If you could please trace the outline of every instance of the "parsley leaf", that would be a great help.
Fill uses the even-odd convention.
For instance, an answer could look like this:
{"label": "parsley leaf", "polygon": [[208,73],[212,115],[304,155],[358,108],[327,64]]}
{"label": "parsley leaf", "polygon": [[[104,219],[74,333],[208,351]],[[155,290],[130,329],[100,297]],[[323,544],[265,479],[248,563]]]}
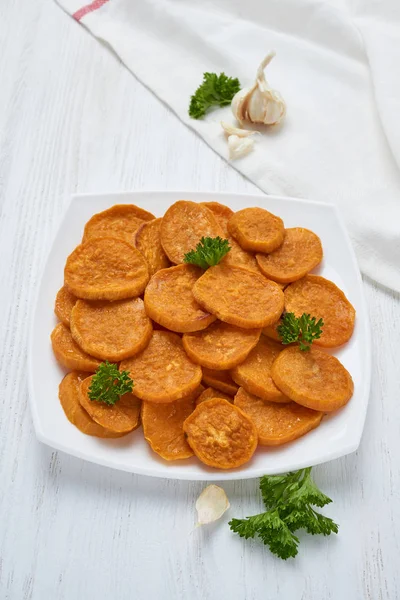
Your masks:
{"label": "parsley leaf", "polygon": [[301,351],[309,351],[312,343],[315,339],[319,339],[321,336],[324,323],[321,317],[317,322],[315,317],[311,317],[310,314],[303,313],[301,317],[296,317],[294,313],[285,313],[282,318],[282,322],[277,328],[278,334],[281,339],[283,344],[288,344],[298,341]]}
{"label": "parsley leaf", "polygon": [[338,532],[338,525],[331,519],[315,511],[313,506],[323,507],[332,501],[324,493],[320,491],[311,477],[311,467],[282,475],[265,476],[260,479],[260,488],[267,511],[257,515],[243,519],[232,519],[229,524],[232,531],[245,538],[259,537],[270,548],[271,552],[283,559],[296,556],[298,552],[299,539],[294,532],[301,529],[312,535],[321,534],[325,536]]}
{"label": "parsley leaf", "polygon": [[184,262],[196,265],[205,270],[212,266],[217,265],[221,260],[230,250],[229,241],[218,236],[217,238],[202,237],[195,250],[192,250],[184,255]]}
{"label": "parsley leaf", "polygon": [[240,81],[236,78],[231,78],[222,73],[219,76],[214,73],[204,73],[202,83],[191,97],[189,108],[189,115],[195,119],[199,119],[203,117],[210,108],[215,105],[221,106],[229,105],[235,95],[240,89]]}
{"label": "parsley leaf", "polygon": [[283,505],[287,502],[287,498],[289,494],[293,493],[293,491],[298,489],[298,481],[302,475],[302,470],[294,472],[290,472],[282,475],[265,476],[260,479],[260,488],[264,504],[268,510],[278,505]]}
{"label": "parsley leaf", "polygon": [[89,400],[103,402],[109,405],[113,405],[119,400],[121,396],[129,392],[132,392],[133,382],[129,375],[129,371],[119,371],[117,365],[106,361],[100,364],[92,380],[89,390]]}
{"label": "parsley leaf", "polygon": [[264,544],[269,546],[271,551],[283,559],[297,556],[299,540],[280,517],[278,510],[273,510],[243,519],[232,519],[229,523],[231,530],[238,534],[240,537],[253,538],[257,536],[262,540]]}

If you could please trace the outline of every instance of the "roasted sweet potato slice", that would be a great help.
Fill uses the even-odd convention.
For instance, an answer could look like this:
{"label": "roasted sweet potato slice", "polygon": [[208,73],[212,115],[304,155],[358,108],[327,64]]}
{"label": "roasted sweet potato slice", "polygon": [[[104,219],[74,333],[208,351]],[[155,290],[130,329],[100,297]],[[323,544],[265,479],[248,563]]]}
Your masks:
{"label": "roasted sweet potato slice", "polygon": [[135,355],[145,348],[149,342],[153,331],[150,318],[146,315],[143,300],[137,298],[112,302],[104,301],[90,302],[83,300],[78,300],[72,311],[71,322],[71,334],[80,347],[90,354],[102,360],[108,360],[113,363]]}
{"label": "roasted sweet potato slice", "polygon": [[163,458],[168,461],[184,459],[191,457],[194,453],[187,442],[183,429],[183,424],[187,417],[194,411],[196,398],[199,393],[198,388],[194,392],[187,397],[178,401],[166,404],[154,403],[143,401],[142,406],[142,423],[145,438],[153,450]]}
{"label": "roasted sweet potato slice", "polygon": [[152,277],[146,289],[144,299],[147,314],[156,322],[171,330],[178,332],[191,332],[205,329],[216,320],[215,316],[201,307],[195,299],[191,289],[204,271],[198,267],[188,264],[183,264],[159,271]]}
{"label": "roasted sweet potato slice", "polygon": [[282,324],[282,319],[280,318],[277,322],[273,324],[263,328],[262,333],[269,338],[278,342],[281,343],[281,339],[278,332],[277,327]]}
{"label": "roasted sweet potato slice", "polygon": [[302,279],[289,285],[284,291],[286,312],[292,312],[299,318],[304,312],[318,319],[323,318],[322,336],[313,343],[323,347],[335,347],[346,343],[352,335],[355,321],[355,310],[342,291],[331,281],[317,275],[308,275]]}
{"label": "roasted sweet potato slice", "polygon": [[238,389],[238,385],[234,382],[231,376],[229,371],[221,371],[210,369],[204,367],[202,368],[203,374],[203,382],[207,385],[212,387],[228,395],[233,397],[236,393]]}
{"label": "roasted sweet potato slice", "polygon": [[185,353],[180,336],[173,333],[155,330],[149,344],[140,354],[121,362],[120,370],[127,370],[134,382],[135,395],[144,400],[152,402],[168,403],[185,398],[199,386],[202,376],[202,371],[200,366],[194,364]]}
{"label": "roasted sweet potato slice", "polygon": [[236,240],[232,236],[228,236],[230,246],[230,250],[225,256],[220,263],[221,265],[242,267],[258,274],[261,274],[255,255],[242,249]]}
{"label": "roasted sweet potato slice", "polygon": [[180,200],[172,205],[165,213],[161,227],[161,242],[165,252],[171,261],[176,264],[182,263],[185,254],[196,247],[202,237],[209,237],[213,238],[218,236],[223,237],[223,231],[212,212],[206,207],[191,201]]}
{"label": "roasted sweet potato slice", "polygon": [[228,229],[230,233],[238,242],[244,250],[269,253],[277,249],[283,243],[284,235],[284,225],[282,219],[276,216],[264,209],[257,207],[243,209],[234,213],[229,220],[228,225]]}
{"label": "roasted sweet potato slice", "polygon": [[123,434],[128,433],[138,427],[140,423],[140,417],[141,401],[131,393],[124,394],[114,405],[109,405],[103,402],[89,399],[89,388],[94,376],[90,376],[82,381],[79,388],[79,401],[81,405],[95,422],[109,430],[115,433]]}
{"label": "roasted sweet potato slice", "polygon": [[61,322],[68,327],[70,326],[70,318],[72,309],[76,303],[77,299],[73,294],[69,292],[67,288],[64,285],[58,292],[56,298],[54,311],[56,315]]}
{"label": "roasted sweet potato slice", "polygon": [[193,287],[194,297],[203,308],[214,314],[222,321],[247,329],[261,328],[277,321],[283,311],[284,301],[283,293],[279,286],[261,275],[240,267],[230,267],[218,265],[208,269],[197,281]]}
{"label": "roasted sweet potato slice", "polygon": [[67,260],[64,272],[65,284],[69,291],[81,299],[96,300],[113,300],[129,298],[140,295],[144,290],[149,279],[148,267],[143,255],[129,243],[119,239],[102,237],[104,238],[91,238],[86,242],[78,246],[71,254]]}
{"label": "roasted sweet potato slice", "polygon": [[94,421],[84,409],[79,402],[80,392],[79,388],[81,383],[90,374],[73,371],[69,373],[64,377],[59,386],[59,397],[61,405],[69,421],[79,429],[84,434],[104,438],[111,438],[120,437],[121,434],[118,434],[102,427]]}
{"label": "roasted sweet potato slice", "polygon": [[204,331],[184,334],[182,341],[186,352],[191,359],[196,363],[208,368],[216,370],[228,370],[241,363],[258,342],[261,333],[261,329],[245,329],[219,321],[207,327]]}
{"label": "roasted sweet potato slice", "polygon": [[235,212],[227,206],[217,202],[205,202],[200,204],[210,210],[214,215],[217,221],[221,227],[226,239],[229,235],[228,226],[228,222],[230,218]]}
{"label": "roasted sweet potato slice", "polygon": [[62,323],[59,323],[54,329],[51,335],[51,341],[54,354],[58,362],[67,369],[82,371],[90,373],[95,371],[100,364],[101,361],[86,353],[74,340],[68,327]]}
{"label": "roasted sweet potato slice", "polygon": [[240,387],[233,403],[250,417],[255,425],[258,435],[259,444],[266,446],[278,446],[294,440],[302,436],[318,426],[322,420],[323,412],[313,410],[299,405],[294,402],[283,404],[278,404],[274,402],[265,401],[249,393]]}
{"label": "roasted sweet potato slice", "polygon": [[212,387],[207,387],[196,399],[196,405],[208,400],[215,398],[221,398],[233,403],[233,396],[224,393]]}
{"label": "roasted sweet potato slice", "polygon": [[81,408],[79,401],[79,388],[80,384],[85,378],[89,376],[89,373],[76,371],[72,371],[64,377],[59,385],[59,397],[60,403],[69,421],[74,425],[74,416],[77,407]]}
{"label": "roasted sweet potato slice", "polygon": [[289,283],[297,280],[303,277],[321,262],[323,255],[322,245],[320,239],[316,234],[309,230],[304,228],[297,227],[286,229],[282,245],[277,249],[269,254],[257,254],[256,257],[261,272],[268,278],[283,284]]}
{"label": "roasted sweet potato slice", "polygon": [[131,244],[134,244],[134,235],[140,225],[144,222],[150,221],[155,219],[154,215],[143,209],[137,206],[128,204],[115,205],[108,209],[94,215],[87,223],[84,230],[83,242],[90,238],[111,237],[122,239]]}
{"label": "roasted sweet potato slice", "polygon": [[265,400],[286,403],[290,401],[276,386],[273,381],[271,375],[271,368],[275,359],[283,349],[282,345],[262,335],[257,345],[251,351],[247,357],[242,363],[231,370],[231,376],[236,383],[241,386],[247,391]]}
{"label": "roasted sweet potato slice", "polygon": [[354,386],[353,381],[349,373],[337,358],[315,348],[308,351],[301,351],[298,346],[284,349],[277,357],[272,366],[272,376],[275,384],[284,394],[297,403],[312,409],[327,412],[336,410],[347,404],[353,394]]}
{"label": "roasted sweet potato slice", "polygon": [[200,403],[183,424],[183,428],[187,436],[187,440],[197,457],[204,463],[212,467],[224,469],[229,469],[238,467],[250,460],[257,446],[258,438],[255,426],[251,419],[242,411],[227,401],[219,398],[216,398]]}
{"label": "roasted sweet potato slice", "polygon": [[160,232],[162,219],[158,218],[140,225],[135,234],[135,246],[144,256],[147,262],[150,276],[154,275],[158,271],[166,268],[170,266],[170,262],[161,245]]}

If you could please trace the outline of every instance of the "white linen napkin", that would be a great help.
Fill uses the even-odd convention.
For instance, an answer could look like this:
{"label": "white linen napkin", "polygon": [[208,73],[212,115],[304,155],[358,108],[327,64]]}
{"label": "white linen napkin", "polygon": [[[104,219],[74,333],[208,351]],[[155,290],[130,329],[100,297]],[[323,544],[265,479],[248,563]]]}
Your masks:
{"label": "white linen napkin", "polygon": [[201,82],[204,72],[225,72],[228,76],[238,77],[243,87],[253,82],[258,64],[271,48],[278,54],[267,69],[266,76],[272,86],[282,94],[287,104],[287,116],[282,126],[263,129],[263,135],[257,137],[254,152],[231,164],[266,192],[338,204],[347,224],[364,274],[390,288],[400,291],[400,121],[396,110],[400,105],[400,80],[397,74],[400,61],[400,2],[396,0],[286,0],[142,0],[97,0],[85,6],[85,0],[57,0],[62,7],[96,36],[110,45],[130,70],[160,98],[170,106],[181,120],[198,132],[213,149],[224,157],[228,156],[227,142],[220,125],[221,120],[235,123],[229,107],[211,112],[202,120],[193,120],[188,115],[189,98]]}

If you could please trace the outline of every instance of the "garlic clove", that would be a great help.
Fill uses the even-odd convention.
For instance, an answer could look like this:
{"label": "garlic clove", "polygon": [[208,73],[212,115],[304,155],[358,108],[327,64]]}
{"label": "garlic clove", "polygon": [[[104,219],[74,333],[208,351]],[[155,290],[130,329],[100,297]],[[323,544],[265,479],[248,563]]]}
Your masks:
{"label": "garlic clove", "polygon": [[234,160],[240,158],[246,155],[253,149],[254,145],[254,140],[248,137],[242,138],[236,135],[229,135],[228,139],[229,159]]}
{"label": "garlic clove", "polygon": [[[271,88],[265,78],[263,73],[262,76],[257,79],[258,89],[264,96],[265,102],[264,124],[278,124],[286,114],[286,104],[279,92]],[[264,60],[262,64],[266,61]],[[275,53],[273,53],[274,57]]]}
{"label": "garlic clove", "polygon": [[204,525],[218,520],[226,511],[230,506],[230,504],[224,489],[218,486],[213,484],[206,487],[199,496],[196,502],[196,508],[198,516],[198,525]]}
{"label": "garlic clove", "polygon": [[255,130],[251,130],[238,128],[228,123],[222,121],[220,122],[221,126],[228,135],[236,135],[239,137],[247,137],[255,134],[259,132]]}
{"label": "garlic clove", "polygon": [[262,123],[266,125],[274,125],[280,123],[286,112],[285,104],[279,93],[269,89],[262,92],[258,86],[249,99],[247,106],[248,119],[255,123]]}
{"label": "garlic clove", "polygon": [[231,102],[231,107],[233,114],[240,124],[246,118],[245,113],[245,105],[247,102],[250,93],[253,89],[254,85],[252,88],[245,88],[236,93]]}

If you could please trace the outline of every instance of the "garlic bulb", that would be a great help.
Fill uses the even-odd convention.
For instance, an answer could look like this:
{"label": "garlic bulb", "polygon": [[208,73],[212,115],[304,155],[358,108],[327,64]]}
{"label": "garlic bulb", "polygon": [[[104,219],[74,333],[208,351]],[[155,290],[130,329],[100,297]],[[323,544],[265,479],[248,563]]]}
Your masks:
{"label": "garlic bulb", "polygon": [[237,135],[229,135],[228,140],[229,158],[232,160],[242,157],[246,155],[252,150],[254,145],[254,141],[248,137],[242,138]]}
{"label": "garlic bulb", "polygon": [[224,490],[220,487],[212,484],[206,487],[199,496],[196,502],[196,508],[198,515],[198,525],[204,525],[218,520],[226,511],[231,506]]}
{"label": "garlic bulb", "polygon": [[264,69],[270,62],[275,55],[274,51],[269,52],[260,65],[257,72],[256,80],[252,87],[242,89],[233,97],[231,105],[233,114],[240,123],[246,120],[256,123],[262,123],[266,125],[271,125],[278,124],[284,117],[286,113],[286,106],[285,102],[279,93],[271,88],[265,78]]}

